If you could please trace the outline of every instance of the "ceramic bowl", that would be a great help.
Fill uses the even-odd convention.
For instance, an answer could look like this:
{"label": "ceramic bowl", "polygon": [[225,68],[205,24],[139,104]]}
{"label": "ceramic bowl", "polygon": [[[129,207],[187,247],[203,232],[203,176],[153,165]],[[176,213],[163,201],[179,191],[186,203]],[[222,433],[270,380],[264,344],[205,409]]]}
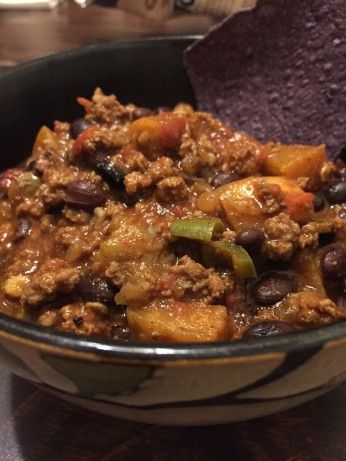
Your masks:
{"label": "ceramic bowl", "polygon": [[[93,338],[79,337],[33,325],[0,314],[0,361],[8,369],[44,389],[87,408],[110,415],[142,422],[176,425],[193,425],[216,424],[249,419],[286,409],[323,394],[346,379],[346,322],[277,337],[205,345],[112,342]],[[28,154],[38,128],[43,124],[51,124],[54,119],[71,120],[80,114],[74,98],[79,95],[90,96],[95,86],[100,86],[107,92],[115,92],[123,102],[133,101],[139,105],[171,105],[179,101],[194,102],[192,91],[182,63],[182,50],[192,41],[191,37],[173,38],[102,44],[63,53],[22,65],[0,76],[0,110],[1,168],[12,167]]]}

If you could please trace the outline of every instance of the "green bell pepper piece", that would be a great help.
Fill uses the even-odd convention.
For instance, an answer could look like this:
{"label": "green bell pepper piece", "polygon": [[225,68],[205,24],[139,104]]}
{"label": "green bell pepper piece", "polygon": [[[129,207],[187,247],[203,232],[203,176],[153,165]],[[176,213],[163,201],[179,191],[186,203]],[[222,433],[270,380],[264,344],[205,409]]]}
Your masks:
{"label": "green bell pepper piece", "polygon": [[211,241],[216,235],[221,234],[224,230],[224,225],[220,218],[183,218],[181,219],[177,219],[172,222],[170,226],[170,232],[173,237],[181,237],[194,240],[203,241]]}

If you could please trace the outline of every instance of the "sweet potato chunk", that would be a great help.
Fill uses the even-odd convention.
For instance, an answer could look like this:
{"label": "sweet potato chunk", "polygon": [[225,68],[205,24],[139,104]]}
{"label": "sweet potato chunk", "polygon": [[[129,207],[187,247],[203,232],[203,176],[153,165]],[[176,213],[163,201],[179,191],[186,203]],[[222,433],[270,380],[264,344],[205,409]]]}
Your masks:
{"label": "sweet potato chunk", "polygon": [[294,179],[301,177],[307,177],[310,181],[309,185],[313,188],[318,186],[320,183],[320,173],[322,165],[327,159],[325,149],[325,145],[314,146],[296,145],[289,145],[275,144],[270,153],[265,160],[263,166],[263,170],[265,174],[281,176]]}
{"label": "sweet potato chunk", "polygon": [[143,148],[147,147],[152,149],[155,151],[160,151],[166,149],[176,149],[179,145],[185,125],[185,119],[178,115],[169,112],[154,116],[144,117],[134,121],[130,126],[129,131],[132,139]]}
{"label": "sweet potato chunk", "polygon": [[40,154],[40,150],[45,147],[57,147],[58,145],[58,139],[55,133],[47,127],[48,126],[43,125],[38,132],[36,137],[32,151],[32,156],[31,154],[30,160],[33,160],[38,158]]}
{"label": "sweet potato chunk", "polygon": [[230,333],[226,309],[224,306],[210,305],[206,305],[200,302],[182,302],[171,300],[155,300],[143,308],[140,306],[127,308],[127,316],[130,329],[132,335],[132,339],[164,341],[169,342],[211,342],[225,340],[229,338]]}
{"label": "sweet potato chunk", "polygon": [[[283,211],[290,215],[292,219],[299,222],[309,218],[312,211],[312,206],[313,194],[305,192],[300,188],[295,180],[289,179],[282,177],[271,177],[251,177],[230,183],[220,187],[217,191],[221,205],[231,226],[237,230],[249,225],[257,225],[261,226],[265,218]],[[273,207],[272,211],[268,213],[264,208],[264,203],[259,198],[259,191],[261,190],[265,192],[265,188],[269,193],[273,192],[273,206],[277,200],[277,208]]]}
{"label": "sweet potato chunk", "polygon": [[129,217],[127,221],[115,219],[112,221],[111,230],[111,234],[109,238],[101,243],[100,247],[99,256],[106,261],[127,261],[138,258],[146,253],[153,253],[162,249],[164,242],[160,237],[156,235],[153,229],[148,227],[144,220]]}

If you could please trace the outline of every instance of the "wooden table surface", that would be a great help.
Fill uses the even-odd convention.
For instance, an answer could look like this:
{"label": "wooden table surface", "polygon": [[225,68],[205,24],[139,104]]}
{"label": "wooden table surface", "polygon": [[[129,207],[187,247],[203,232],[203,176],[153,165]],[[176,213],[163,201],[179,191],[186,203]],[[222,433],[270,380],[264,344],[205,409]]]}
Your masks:
{"label": "wooden table surface", "polygon": [[[0,370],[0,461],[133,461],[177,461],[203,460],[260,461],[346,461],[346,385],[314,401],[287,412],[253,421],[215,427],[187,428],[153,426],[117,420],[81,409],[40,391],[4,370]],[[181,32],[202,32],[212,21],[206,17],[198,18],[192,29],[189,17],[180,17],[159,25],[115,10],[104,9],[96,6],[82,10],[68,4],[54,12],[44,11],[0,11],[0,65],[6,66],[54,52],[94,42],[122,37]]]}
{"label": "wooden table surface", "polygon": [[300,407],[275,415],[251,421],[211,427],[160,427],[124,421],[90,412],[79,408],[41,391],[29,384],[5,371],[0,371],[0,461],[193,461],[215,461],[219,460],[238,461],[346,461],[346,414],[345,409],[346,385]]}
{"label": "wooden table surface", "polygon": [[66,0],[61,6],[54,11],[44,10],[22,11],[12,10],[0,10],[0,67],[2,62],[9,64],[13,64],[60,51],[93,43],[128,38],[136,38],[144,36],[184,34],[199,34],[205,32],[215,21],[210,17],[201,15],[195,16],[188,14],[180,14],[162,22],[157,22],[127,13],[115,8],[107,8],[95,5],[82,9],[70,1]]}

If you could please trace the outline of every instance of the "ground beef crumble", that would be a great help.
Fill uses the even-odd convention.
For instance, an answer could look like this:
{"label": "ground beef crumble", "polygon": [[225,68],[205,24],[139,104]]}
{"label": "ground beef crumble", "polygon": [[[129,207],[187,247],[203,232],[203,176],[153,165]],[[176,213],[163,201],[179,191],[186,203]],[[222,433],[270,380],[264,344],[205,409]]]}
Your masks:
{"label": "ground beef crumble", "polygon": [[195,296],[204,298],[207,301],[218,299],[224,295],[226,291],[231,289],[232,285],[232,281],[230,278],[224,279],[216,273],[214,269],[207,269],[187,256],[182,256],[176,265],[171,268],[171,273],[178,276],[178,278],[172,290],[183,295],[190,292],[194,293]]}
{"label": "ground beef crumble", "polygon": [[81,270],[77,268],[69,267],[66,261],[58,259],[53,259],[43,264],[33,276],[30,281],[26,286],[21,297],[21,302],[34,307],[47,301],[51,301],[53,299],[59,294],[63,294],[71,292],[78,282],[81,275]]}
{"label": "ground beef crumble", "polygon": [[297,245],[300,234],[300,228],[298,224],[291,219],[290,219],[288,215],[284,213],[280,213],[280,214],[272,218],[267,219],[264,224],[265,234],[266,232],[265,253],[269,259],[289,260],[293,253],[293,252]]}

